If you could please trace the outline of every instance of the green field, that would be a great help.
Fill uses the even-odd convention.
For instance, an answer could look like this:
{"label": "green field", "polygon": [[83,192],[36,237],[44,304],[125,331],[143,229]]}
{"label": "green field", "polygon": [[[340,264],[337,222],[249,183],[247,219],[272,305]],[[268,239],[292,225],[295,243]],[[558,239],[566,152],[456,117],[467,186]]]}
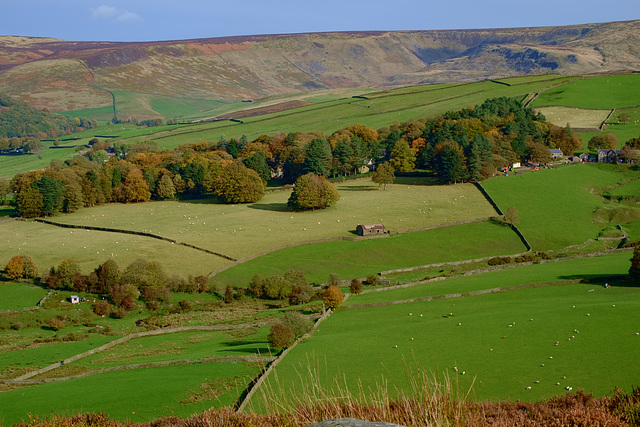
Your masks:
{"label": "green field", "polygon": [[[46,416],[52,413],[71,415],[80,412],[107,412],[112,419],[129,420],[136,422],[151,420],[163,416],[173,416],[186,417],[214,406],[232,405],[253,377],[258,373],[260,368],[240,363],[227,363],[223,362],[138,369],[112,372],[58,383],[51,383],[0,393],[0,402],[3,409],[0,413],[0,424],[15,423],[27,418],[27,414]],[[212,393],[210,387],[221,386],[227,389],[223,394]]]}
{"label": "green field", "polygon": [[[617,109],[617,114],[612,117],[607,128],[604,132],[610,132],[618,137],[618,148],[622,147],[627,140],[638,137],[640,133],[638,104],[637,94],[640,89],[640,74],[624,74],[593,77],[587,76],[581,79],[575,79],[540,93],[539,97],[531,103],[531,107],[561,106],[597,110],[606,110]],[[631,122],[623,124],[617,123],[617,115],[624,111],[632,117]],[[580,133],[585,142],[584,150],[589,139],[597,133],[594,132]],[[563,127],[565,123],[554,123]],[[571,119],[567,121],[573,125]]]}
{"label": "green field", "polygon": [[[113,204],[83,209],[72,214],[55,217],[56,221],[70,224],[99,226],[153,233],[241,259],[294,243],[337,237],[354,237],[357,224],[383,223],[390,230],[416,229],[459,221],[492,216],[496,213],[472,184],[444,186],[428,185],[431,181],[425,178],[399,178],[384,191],[379,190],[377,185],[366,179],[345,182],[336,185],[343,198],[333,208],[314,212],[292,212],[286,206],[290,191],[276,191],[269,193],[257,203],[245,205],[228,205],[216,203],[214,199],[187,201],[168,201],[129,205]],[[131,235],[81,230],[72,230],[31,222],[0,223],[0,231],[4,229],[7,243],[0,251],[0,265],[5,265],[12,256],[26,250],[42,268],[48,268],[71,256],[88,272],[112,256],[123,267],[137,258],[162,259],[167,271],[193,275],[206,274],[229,265],[229,260],[163,241]],[[65,252],[50,251],[52,245]],[[171,257],[162,256],[171,250]]]}
{"label": "green field", "polygon": [[[597,395],[606,394],[616,385],[627,389],[640,378],[640,372],[634,358],[640,348],[638,306],[640,289],[616,281],[606,290],[601,283],[564,285],[521,289],[502,293],[338,311],[321,324],[314,336],[297,346],[276,369],[276,375],[270,377],[274,390],[287,390],[288,398],[276,397],[284,405],[295,394],[306,397],[301,381],[307,382],[307,387],[318,385],[331,395],[339,383],[341,396],[348,389],[355,395],[372,396],[380,384],[392,396],[402,392],[412,395],[411,380],[417,378],[418,371],[436,374],[441,379],[448,375],[463,394],[471,387],[471,397],[477,399],[534,401],[566,392],[566,387],[582,388]],[[625,274],[629,264],[620,261],[630,256],[626,253],[609,257],[587,273],[582,275],[580,263],[560,262],[548,267],[548,281],[562,276],[562,272],[575,273],[577,277],[592,277],[594,272],[609,275]],[[487,288],[505,284],[505,272],[497,272],[464,279],[453,279],[451,286],[437,284],[448,294],[465,288],[465,279],[478,282],[466,288]],[[405,298],[407,290],[379,292],[388,301]],[[506,270],[519,281],[526,281],[526,266],[524,271]],[[350,304],[368,300],[369,294],[350,298]],[[256,409],[263,406],[258,394],[252,401]],[[430,294],[415,289],[412,295]]]}
{"label": "green field", "polygon": [[518,227],[525,236],[535,251],[558,251],[570,246],[587,244],[596,238],[605,225],[595,222],[593,211],[606,205],[604,199],[597,194],[607,187],[615,185],[623,179],[636,176],[637,172],[632,171],[620,172],[613,165],[593,165],[580,164],[563,167],[556,170],[543,170],[487,180],[482,185],[503,211],[514,205],[522,219]]}
{"label": "green field", "polygon": [[291,269],[304,271],[309,281],[317,283],[327,282],[329,273],[338,273],[342,279],[362,278],[386,270],[404,268],[434,263],[521,253],[527,250],[518,237],[507,227],[489,222],[479,222],[391,236],[392,237],[358,241],[341,241],[317,243],[280,250],[246,262],[217,274],[213,278],[213,282],[221,286],[229,283],[242,286],[247,285],[255,274],[260,274],[265,277],[283,274],[287,270]]}
{"label": "green field", "polygon": [[35,307],[42,297],[44,297],[47,291],[40,287],[25,284],[11,283],[0,283],[0,311],[11,310],[18,310],[29,307]]}

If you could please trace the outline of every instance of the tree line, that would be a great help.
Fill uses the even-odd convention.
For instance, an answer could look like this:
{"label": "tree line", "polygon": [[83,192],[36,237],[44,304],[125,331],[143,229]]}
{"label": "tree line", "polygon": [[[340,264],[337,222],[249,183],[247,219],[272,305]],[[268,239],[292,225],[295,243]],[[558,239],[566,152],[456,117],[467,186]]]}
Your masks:
{"label": "tree line", "polygon": [[[245,137],[185,144],[171,151],[161,150],[151,142],[128,143],[93,140],[84,154],[66,162],[54,160],[47,169],[15,175],[11,183],[18,212],[23,217],[50,215],[109,202],[131,203],[174,198],[184,196],[216,195],[225,203],[242,203],[255,202],[263,196],[266,183],[273,178],[286,185],[306,176],[296,187],[300,188],[288,205],[295,209],[316,209],[333,204],[340,196],[322,179],[358,174],[387,162],[396,173],[412,171],[417,168],[433,170],[443,184],[486,179],[500,169],[519,161],[550,162],[549,148],[560,148],[565,154],[572,153],[582,146],[582,142],[569,126],[561,127],[548,123],[542,115],[524,107],[515,99],[503,97],[486,100],[481,104],[427,119],[392,124],[377,130],[356,124],[327,135],[317,132],[302,132],[263,134],[251,141]],[[314,190],[302,191],[302,185],[309,185]],[[311,196],[314,203],[305,202]]]}
{"label": "tree line", "polygon": [[18,101],[7,95],[0,94],[0,152],[6,144],[12,144],[15,148],[16,142],[13,138],[24,138],[28,137],[40,140],[50,138],[54,138],[91,128],[97,127],[97,121],[79,117],[73,118],[58,114],[52,113],[47,109],[37,109]]}

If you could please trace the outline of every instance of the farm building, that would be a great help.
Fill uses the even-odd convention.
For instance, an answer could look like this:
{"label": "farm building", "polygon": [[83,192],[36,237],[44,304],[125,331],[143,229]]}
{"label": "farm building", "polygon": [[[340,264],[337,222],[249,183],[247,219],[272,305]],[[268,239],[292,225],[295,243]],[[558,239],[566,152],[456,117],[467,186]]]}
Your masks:
{"label": "farm building", "polygon": [[556,160],[563,157],[564,156],[562,151],[559,149],[549,149],[550,154],[553,159]]}
{"label": "farm building", "polygon": [[374,224],[370,225],[358,225],[356,229],[357,235],[362,236],[380,234],[385,234],[386,232],[385,228],[383,224]]}
{"label": "farm building", "polygon": [[608,163],[617,163],[618,159],[622,156],[622,152],[620,150],[606,149],[598,149],[597,160],[600,164],[601,162]]}

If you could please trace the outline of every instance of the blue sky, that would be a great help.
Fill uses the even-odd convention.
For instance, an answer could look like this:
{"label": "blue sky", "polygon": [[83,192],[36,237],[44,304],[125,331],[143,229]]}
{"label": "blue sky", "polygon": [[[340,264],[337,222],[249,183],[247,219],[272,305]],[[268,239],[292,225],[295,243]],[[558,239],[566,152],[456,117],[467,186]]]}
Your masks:
{"label": "blue sky", "polygon": [[452,1],[408,0],[326,0],[315,2],[300,0],[231,0],[227,1],[187,0],[168,2],[156,0],[0,0],[0,35],[13,35],[57,38],[66,40],[137,41],[172,40],[239,35],[361,30],[424,30],[497,28],[565,25],[640,19],[640,0],[536,0],[523,2],[518,0],[456,0]]}

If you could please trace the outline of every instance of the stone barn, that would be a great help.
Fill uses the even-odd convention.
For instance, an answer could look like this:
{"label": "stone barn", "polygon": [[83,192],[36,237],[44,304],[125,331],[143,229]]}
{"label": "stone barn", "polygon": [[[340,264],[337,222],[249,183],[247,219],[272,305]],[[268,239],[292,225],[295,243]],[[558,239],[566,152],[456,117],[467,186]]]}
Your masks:
{"label": "stone barn", "polygon": [[370,225],[357,225],[356,231],[359,236],[363,236],[379,234],[386,234],[385,226],[382,224],[372,224]]}

